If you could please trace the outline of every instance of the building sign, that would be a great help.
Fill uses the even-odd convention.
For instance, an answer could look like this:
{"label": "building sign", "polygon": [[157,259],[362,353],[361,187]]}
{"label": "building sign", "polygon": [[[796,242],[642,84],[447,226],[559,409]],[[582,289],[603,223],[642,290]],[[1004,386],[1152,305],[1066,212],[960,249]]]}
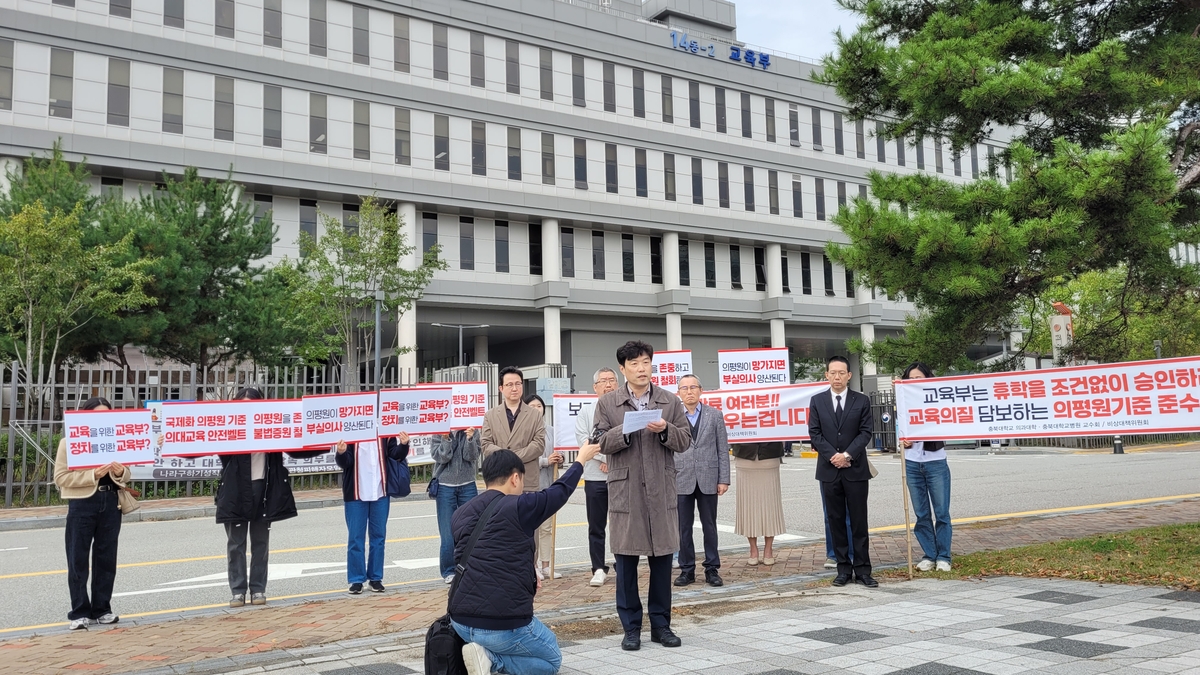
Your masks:
{"label": "building sign", "polygon": [[790,356],[787,348],[765,348],[761,349],[718,350],[719,375],[720,379],[718,388],[722,390],[786,385],[790,383]]}
{"label": "building sign", "polygon": [[717,58],[719,54],[723,56],[727,55],[729,60],[741,63],[750,67],[760,66],[764,70],[768,70],[771,64],[770,54],[735,45],[721,45],[707,41],[703,43],[689,38],[688,33],[677,31],[670,31],[673,48],[685,51],[700,56],[711,58]]}
{"label": "building sign", "polygon": [[692,373],[692,354],[690,350],[681,350],[677,351],[655,351],[652,362],[651,384],[673,393],[677,393],[678,383],[679,378]]}

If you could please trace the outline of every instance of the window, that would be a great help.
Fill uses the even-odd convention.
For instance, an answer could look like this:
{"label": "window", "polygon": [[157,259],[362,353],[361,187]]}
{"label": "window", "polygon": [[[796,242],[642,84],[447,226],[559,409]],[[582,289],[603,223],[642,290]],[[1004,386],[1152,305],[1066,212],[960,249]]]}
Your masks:
{"label": "window", "polygon": [[[49,90],[49,116],[71,119],[73,112],[73,51],[58,49],[51,49],[50,77]],[[179,73],[182,81],[182,71],[174,71]],[[180,110],[182,105],[182,97],[180,97]],[[177,133],[182,133],[180,118],[180,129]],[[180,81],[180,91],[183,85]]]}
{"label": "window", "polygon": [[803,214],[802,185],[800,180],[793,178],[792,189],[793,215],[797,218],[802,218]]}
{"label": "window", "polygon": [[780,211],[779,202],[778,177],[778,172],[773,170],[768,170],[768,181],[769,213],[775,215],[779,215]]}
{"label": "window", "polygon": [[764,247],[754,247],[754,259],[756,283],[756,291],[765,291],[767,286],[766,280],[765,251]]}
{"label": "window", "polygon": [[628,282],[635,282],[635,277],[634,239],[632,234],[622,234],[622,269],[623,281]]}
{"label": "window", "polygon": [[644,71],[640,69],[633,69],[633,102],[634,116],[638,118],[645,118],[645,96]]}
{"label": "window", "polygon": [[743,167],[744,179],[744,199],[746,211],[755,211],[754,174],[754,169],[751,167]]}
{"label": "window", "polygon": [[163,25],[178,28],[184,28],[185,22],[184,0],[164,0],[163,5]]}
{"label": "window", "polygon": [[353,39],[352,43],[353,53],[353,62],[365,65],[370,65],[370,10],[364,6],[354,5],[352,14],[353,30]]}
{"label": "window", "polygon": [[165,67],[163,73],[163,131],[169,133],[182,134],[184,109],[183,102],[184,80],[184,71]]}
{"label": "window", "polygon": [[546,48],[540,48],[539,61],[540,93],[541,99],[553,101],[553,54],[551,50]]}
{"label": "window", "polygon": [[741,93],[741,116],[742,136],[745,138],[752,138],[751,96],[747,93]]}
{"label": "window", "polygon": [[573,278],[575,275],[573,228],[562,227],[560,231],[562,263],[562,276],[566,278]]}
{"label": "window", "polygon": [[[123,196],[123,179],[114,177],[101,176],[101,186],[103,194],[110,194],[117,197]],[[259,219],[256,215],[256,221]]]}
{"label": "window", "polygon": [[987,166],[985,170],[985,175],[995,176],[997,167],[996,160],[995,146],[987,145]]}
{"label": "window", "polygon": [[486,124],[481,121],[472,121],[471,151],[472,167],[472,173],[475,175],[487,175],[487,166],[486,151],[487,147],[486,134]]}
{"label": "window", "polygon": [[665,123],[673,123],[673,81],[671,76],[663,75],[661,79],[662,89],[661,97],[662,107],[662,121]]}
{"label": "window", "polygon": [[353,110],[353,155],[355,159],[369,160],[371,156],[370,150],[371,142],[371,125],[370,114],[371,106],[369,102],[361,101],[354,101]]}
{"label": "window", "polygon": [[799,134],[798,109],[795,104],[789,104],[789,125],[790,145],[794,147],[800,147]]}
{"label": "window", "polygon": [[851,298],[855,298],[855,287],[854,274],[853,270],[845,269],[846,293],[846,297]]}
{"label": "window", "polygon": [[574,164],[575,188],[584,190],[588,189],[587,168],[587,144],[585,139],[574,138]]}
{"label": "window", "polygon": [[[130,98],[130,61],[109,58],[108,67],[108,82],[107,123],[111,125],[124,126],[129,126]],[[4,43],[0,41],[0,72],[3,73]],[[0,74],[0,98],[2,102],[6,90],[3,83],[4,76]],[[0,108],[7,108],[1,101]]]}
{"label": "window", "polygon": [[718,195],[720,208],[730,208],[729,174],[727,162],[718,162]]}
{"label": "window", "polygon": [[953,170],[955,176],[962,176],[961,152],[952,152],[952,156]]}
{"label": "window", "polygon": [[520,63],[519,56],[520,46],[518,42],[511,40],[506,40],[505,50],[506,68],[506,93],[521,94],[520,83]]}
{"label": "window", "polygon": [[311,55],[326,56],[327,52],[326,0],[309,0],[309,50]]}
{"label": "window", "polygon": [[979,179],[979,166],[977,146],[972,144],[969,151],[970,157],[971,175],[972,179]]}
{"label": "window", "polygon": [[555,160],[554,137],[552,133],[542,133],[541,138],[541,153],[542,183],[548,185],[555,185]]}
{"label": "window", "polygon": [[865,126],[863,120],[857,120],[855,124],[856,132],[856,157],[859,159],[865,159]]}
{"label": "window", "polygon": [[410,72],[410,26],[408,17],[393,15],[393,52],[394,70],[401,72]]}
{"label": "window", "polygon": [[606,190],[610,193],[618,194],[617,146],[614,144],[605,144],[605,151]]}
{"label": "window", "polygon": [[448,31],[447,26],[439,24],[433,24],[433,67],[435,79],[448,80]]}
{"label": "window", "polygon": [[592,257],[593,279],[598,280],[605,280],[605,233],[600,230],[592,230]]}
{"label": "window", "polygon": [[219,140],[234,141],[234,79],[217,76],[215,80],[214,93],[214,139]]}
{"label": "window", "polygon": [[343,211],[343,231],[347,234],[353,236],[357,236],[360,230],[359,221],[359,205],[355,204],[343,204],[342,213]]}
{"label": "window", "polygon": [[944,173],[943,154],[943,146],[941,136],[934,138],[935,171],[938,173]]}
{"label": "window", "polygon": [[507,131],[508,159],[507,166],[509,179],[519,181],[522,179],[521,156],[521,129],[514,127],[509,127]]}
{"label": "window", "polygon": [[470,32],[470,72],[471,86],[478,87],[485,87],[485,66],[484,37],[481,33]]}
{"label": "window", "polygon": [[765,101],[766,138],[767,142],[774,143],[776,142],[775,100],[768,97]]}
{"label": "window", "polygon": [[915,151],[917,167],[920,170],[924,170],[925,166],[923,137],[917,137],[915,144]]}
{"label": "window", "polygon": [[[727,127],[726,95],[725,88],[717,87],[715,91],[715,96],[716,102],[715,106],[716,114],[716,129],[718,133],[727,133]],[[699,127],[699,124],[693,124],[694,127]]]}
{"label": "window", "polygon": [[664,188],[665,198],[670,201],[675,201],[676,197],[675,172],[675,155],[668,153],[664,153]]}
{"label": "window", "polygon": [[13,64],[14,42],[10,40],[0,40],[0,110],[11,110],[13,93]]}
{"label": "window", "polygon": [[395,108],[394,112],[395,156],[395,164],[411,165],[411,110],[402,108]]}
{"label": "window", "polygon": [[327,100],[325,95],[310,93],[309,109],[310,123],[310,152],[323,154],[327,153]]}
{"label": "window", "polygon": [[75,5],[74,0],[52,0],[52,4],[69,7],[74,7]]}
{"label": "window", "polygon": [[114,16],[127,18],[131,18],[131,0],[110,0],[109,5],[109,15]]}
{"label": "window", "polygon": [[662,261],[662,238],[651,236],[650,242],[651,280],[653,284],[663,284]]}
{"label": "window", "polygon": [[703,188],[703,177],[702,160],[699,158],[692,158],[691,162],[692,184],[692,194],[693,204],[704,205]]}
{"label": "window", "polygon": [[826,220],[826,212],[824,184],[824,179],[818,177],[815,181],[815,202],[816,216],[817,220],[822,221]]}
{"label": "window", "polygon": [[495,271],[506,273],[510,271],[509,238],[509,226],[508,221],[502,220],[496,220],[494,226],[495,252]]}
{"label": "window", "polygon": [[572,87],[573,105],[580,107],[586,107],[585,86],[584,59],[582,56],[572,55]]}
{"label": "window", "polygon": [[542,232],[540,225],[532,223],[528,226],[529,238],[530,275],[543,275]]}
{"label": "window", "polygon": [[834,284],[834,277],[832,261],[827,257],[823,256],[824,272],[825,295],[831,297],[835,295],[833,284]]}
{"label": "window", "polygon": [[263,45],[277,48],[282,47],[282,0],[264,0],[263,21]]}
{"label": "window", "polygon": [[715,251],[715,244],[707,241],[704,245],[705,283],[706,288],[716,288]]}
{"label": "window", "polygon": [[605,112],[616,112],[615,66],[611,63],[603,63],[603,107]]}
{"label": "window", "polygon": [[837,181],[837,197],[839,209],[846,206],[847,200],[847,196],[846,183],[842,181]]}
{"label": "window", "polygon": [[[299,212],[300,233],[307,236],[311,241],[308,243],[315,243],[317,235],[317,225],[318,221],[317,204],[316,200],[301,199],[299,202],[300,207]],[[301,247],[303,252],[305,247]]]}
{"label": "window", "polygon": [[801,252],[802,292],[805,295],[812,295],[812,276],[810,254],[807,252]]}
{"label": "window", "polygon": [[736,245],[729,246],[730,262],[731,288],[735,290],[742,290],[741,264],[741,257],[740,246]]}
{"label": "window", "polygon": [[840,155],[845,155],[844,140],[844,135],[843,118],[840,112],[833,112],[834,128],[834,134],[835,154]]}
{"label": "window", "polygon": [[822,135],[822,115],[820,109],[814,107],[812,110],[812,142],[815,150],[819,151],[823,150]]}
{"label": "window", "polygon": [[215,35],[219,37],[235,38],[235,4],[234,0],[216,0],[215,5]]}
{"label": "window", "polygon": [[636,193],[637,197],[648,197],[648,184],[647,157],[645,149],[635,149],[635,171]]}
{"label": "window", "polygon": [[681,286],[690,286],[690,258],[689,243],[687,239],[680,238],[679,243],[679,282]]}
{"label": "window", "polygon": [[868,186],[863,184],[858,185],[859,197],[865,201],[868,197]]}
{"label": "window", "polygon": [[900,166],[906,166],[905,147],[905,139],[902,137],[896,139],[897,164]]}
{"label": "window", "polygon": [[438,244],[438,214],[431,212],[423,212],[422,223],[422,249],[423,253],[427,253]]}
{"label": "window", "polygon": [[450,171],[449,134],[449,120],[448,116],[440,115],[435,115],[434,133],[435,137],[434,156],[435,170]]}
{"label": "window", "polygon": [[689,106],[690,126],[697,129],[701,128],[700,113],[700,106],[699,83],[695,81],[689,81]]}
{"label": "window", "polygon": [[263,90],[264,109],[263,118],[263,146],[281,148],[282,124],[282,89],[276,86],[264,85]]}
{"label": "window", "polygon": [[883,123],[876,120],[875,127],[875,133],[877,149],[877,162],[886,163],[886,140],[883,134]]}
{"label": "window", "polygon": [[789,268],[788,258],[786,250],[781,250],[781,271],[782,291],[785,293],[790,293]]}
{"label": "window", "polygon": [[465,270],[474,270],[474,217],[460,216],[459,223],[459,257],[460,269]]}

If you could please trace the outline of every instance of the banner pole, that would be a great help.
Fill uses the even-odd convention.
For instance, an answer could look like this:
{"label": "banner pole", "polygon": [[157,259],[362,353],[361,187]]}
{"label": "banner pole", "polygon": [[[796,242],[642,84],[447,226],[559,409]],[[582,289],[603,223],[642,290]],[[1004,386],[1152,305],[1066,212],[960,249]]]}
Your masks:
{"label": "banner pole", "polygon": [[[550,563],[548,580],[553,580],[554,578],[556,563],[556,557],[555,553],[556,547],[557,519],[557,511],[551,518],[552,527],[551,538]],[[559,464],[553,465],[553,478],[556,482],[559,477]]]}
{"label": "banner pole", "polygon": [[912,531],[909,512],[909,498],[906,475],[906,461],[902,444],[899,448],[901,463],[902,493],[902,499],[905,516],[905,524],[906,540],[908,577],[910,581],[914,578],[913,563],[912,540]]}

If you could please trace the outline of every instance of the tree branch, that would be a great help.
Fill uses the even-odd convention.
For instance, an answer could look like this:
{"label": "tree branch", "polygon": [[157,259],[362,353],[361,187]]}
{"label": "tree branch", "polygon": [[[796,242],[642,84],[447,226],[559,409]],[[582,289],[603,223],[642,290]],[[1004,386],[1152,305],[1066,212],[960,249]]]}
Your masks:
{"label": "tree branch", "polygon": [[1171,166],[1173,171],[1177,171],[1183,160],[1185,155],[1188,139],[1192,133],[1200,129],[1200,121],[1195,121],[1183,126],[1180,130],[1175,151],[1172,156],[1171,161]]}
{"label": "tree branch", "polygon": [[1197,161],[1177,181],[1177,194],[1200,184],[1200,161]]}

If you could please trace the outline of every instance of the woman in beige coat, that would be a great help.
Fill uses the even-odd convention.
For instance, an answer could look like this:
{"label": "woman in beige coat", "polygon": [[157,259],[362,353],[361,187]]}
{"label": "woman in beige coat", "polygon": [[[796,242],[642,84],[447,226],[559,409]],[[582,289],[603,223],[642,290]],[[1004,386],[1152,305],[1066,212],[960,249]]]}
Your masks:
{"label": "woman in beige coat", "polygon": [[[54,476],[54,481],[64,499],[68,501],[65,535],[69,587],[72,607],[68,615],[71,630],[85,629],[93,623],[112,624],[120,620],[110,607],[117,566],[117,549],[122,520],[118,496],[130,475],[129,470],[117,461],[94,469],[68,469],[66,442],[65,437],[58,445]],[[110,410],[112,405],[105,398],[90,398],[79,410]],[[90,553],[91,594],[89,599],[87,583],[89,575],[89,555]]]}

